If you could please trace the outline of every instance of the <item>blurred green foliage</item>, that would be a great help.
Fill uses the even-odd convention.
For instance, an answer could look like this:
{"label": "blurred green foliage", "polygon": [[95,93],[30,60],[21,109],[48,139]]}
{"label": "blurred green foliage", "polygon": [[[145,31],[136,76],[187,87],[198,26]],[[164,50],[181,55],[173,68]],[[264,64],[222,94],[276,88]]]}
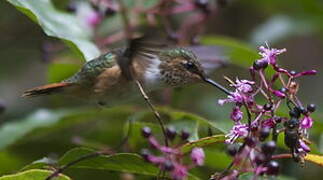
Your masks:
{"label": "blurred green foliage", "polygon": [[[122,180],[122,176],[110,171],[139,174],[136,178],[147,179],[158,173],[157,168],[143,161],[137,152],[148,146],[147,141],[140,136],[140,128],[149,125],[155,134],[161,134],[153,116],[140,99],[126,106],[103,109],[88,106],[83,102],[73,102],[57,97],[34,100],[23,100],[18,97],[23,90],[36,84],[59,81],[71,75],[81,67],[80,59],[88,60],[98,55],[99,51],[92,38],[93,32],[82,27],[76,20],[76,16],[56,8],[50,0],[9,0],[0,2],[0,24],[4,40],[0,41],[2,64],[0,68],[0,100],[5,99],[9,108],[6,114],[0,116],[3,120],[0,129],[0,175],[15,173],[17,174],[0,177],[0,180],[12,180],[43,179],[49,175],[51,171],[39,169],[48,167],[48,163],[63,165],[96,149],[103,149],[117,147],[131,127],[132,128],[127,149],[121,149],[119,154],[94,158],[73,166],[72,170],[66,171],[66,176],[61,175],[56,179],[69,180],[68,176],[74,179],[105,179],[109,177]],[[296,69],[313,68],[322,71],[323,43],[323,2],[314,0],[261,0],[241,1],[237,0],[224,9],[208,23],[206,35],[202,36],[201,44],[206,45],[216,45],[224,47],[226,56],[232,67],[218,70],[215,78],[223,82],[221,73],[231,77],[247,77],[246,70],[258,56],[256,46],[266,40],[271,46],[286,47],[291,55],[282,58],[283,64]],[[156,102],[167,104],[159,109],[168,125],[176,127],[179,133],[183,128],[191,133],[190,143],[183,146],[183,152],[195,146],[204,146],[206,153],[206,168],[194,168],[190,179],[206,179],[216,171],[223,170],[230,162],[230,157],[226,154],[222,136],[232,124],[228,119],[229,105],[222,107],[216,106],[216,101],[220,96],[214,91],[206,87],[193,86],[181,89],[175,89],[171,98],[160,94],[167,94],[163,92],[151,93]],[[39,28],[14,9],[16,8],[39,25],[46,35],[62,40],[71,50],[60,54],[56,59],[79,56],[79,60],[55,61],[44,64],[39,61],[40,54],[38,49],[42,41],[53,40],[43,35]],[[294,166],[292,161],[286,161],[282,167],[283,176],[277,179],[316,179],[323,175],[318,165],[305,168]],[[306,78],[301,80],[302,98],[307,101],[313,101],[323,107],[323,98],[321,92],[323,78],[319,76],[310,81]],[[323,112],[320,108],[315,116],[315,123],[312,135],[314,153],[323,153],[323,120]],[[105,34],[121,30],[120,15],[114,15],[105,20],[98,33]],[[157,1],[142,1],[126,0],[127,7],[135,7],[141,3],[146,8],[152,7]],[[75,170],[73,168],[95,169],[96,172]],[[216,135],[209,137],[209,128]],[[251,179],[247,173],[241,179]],[[281,146],[283,137],[279,137]],[[134,122],[130,126],[129,121]],[[280,151],[286,151],[282,147]]]}

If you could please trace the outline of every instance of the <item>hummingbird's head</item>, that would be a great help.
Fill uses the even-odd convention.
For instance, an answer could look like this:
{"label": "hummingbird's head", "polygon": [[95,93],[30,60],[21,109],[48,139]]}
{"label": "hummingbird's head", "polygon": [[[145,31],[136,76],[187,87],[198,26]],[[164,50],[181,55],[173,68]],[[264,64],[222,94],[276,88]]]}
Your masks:
{"label": "hummingbird's head", "polygon": [[173,86],[180,86],[184,84],[199,82],[203,81],[203,80],[206,75],[196,55],[192,51],[182,48],[177,48],[164,51],[160,54],[160,58],[161,62],[159,66],[162,79],[166,84]]}
{"label": "hummingbird's head", "polygon": [[212,85],[216,87],[225,93],[229,95],[232,93],[214,81],[212,79],[208,78],[197,57],[193,52],[187,49],[181,48],[175,48],[161,52],[160,57],[161,62],[159,65],[160,72],[162,79],[167,85],[174,86],[179,86],[190,83],[205,82]]}

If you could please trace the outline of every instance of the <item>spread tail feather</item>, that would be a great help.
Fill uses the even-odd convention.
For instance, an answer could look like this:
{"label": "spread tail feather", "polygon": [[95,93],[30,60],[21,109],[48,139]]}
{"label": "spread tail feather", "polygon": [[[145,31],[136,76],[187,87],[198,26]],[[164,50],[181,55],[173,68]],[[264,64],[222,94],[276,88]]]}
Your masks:
{"label": "spread tail feather", "polygon": [[62,90],[66,87],[73,85],[73,83],[63,82],[59,83],[54,83],[46,85],[33,88],[24,92],[22,96],[23,97],[33,97],[43,95],[48,95],[53,93],[58,92]]}

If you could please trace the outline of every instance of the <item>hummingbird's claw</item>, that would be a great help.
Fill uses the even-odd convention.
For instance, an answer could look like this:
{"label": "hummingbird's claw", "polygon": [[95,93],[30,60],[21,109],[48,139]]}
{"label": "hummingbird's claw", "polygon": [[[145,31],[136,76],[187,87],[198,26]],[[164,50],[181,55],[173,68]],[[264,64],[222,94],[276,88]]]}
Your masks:
{"label": "hummingbird's claw", "polygon": [[216,87],[220,90],[228,95],[232,95],[232,92],[227,89],[213,80],[209,78],[203,78],[204,81]]}

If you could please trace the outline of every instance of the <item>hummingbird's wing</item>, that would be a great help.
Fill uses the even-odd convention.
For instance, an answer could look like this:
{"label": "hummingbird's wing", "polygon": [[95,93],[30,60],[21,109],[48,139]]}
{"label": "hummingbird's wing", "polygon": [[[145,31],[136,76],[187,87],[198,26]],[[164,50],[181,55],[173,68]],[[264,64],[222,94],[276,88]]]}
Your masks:
{"label": "hummingbird's wing", "polygon": [[132,71],[131,68],[135,60],[136,62],[137,60],[137,64],[143,66],[153,61],[161,51],[162,50],[168,47],[166,43],[161,43],[161,41],[154,40],[154,38],[145,36],[143,37],[137,38],[130,41],[129,46],[124,52],[123,56],[121,56],[117,58],[117,62],[121,70],[123,75],[129,80],[133,79],[132,75]]}

